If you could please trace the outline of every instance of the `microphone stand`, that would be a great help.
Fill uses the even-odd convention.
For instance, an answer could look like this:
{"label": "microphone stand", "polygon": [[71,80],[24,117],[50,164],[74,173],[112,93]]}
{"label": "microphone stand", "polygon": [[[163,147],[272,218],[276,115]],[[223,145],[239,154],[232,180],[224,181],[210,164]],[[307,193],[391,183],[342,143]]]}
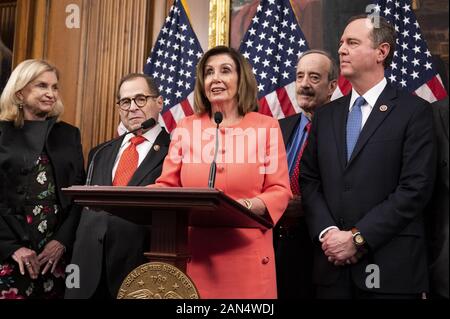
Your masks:
{"label": "microphone stand", "polygon": [[216,175],[216,161],[218,150],[218,144],[219,124],[222,122],[223,118],[223,114],[220,112],[215,112],[214,116],[214,120],[216,124],[216,133],[215,148],[214,157],[210,167],[210,169],[208,181],[208,187],[210,188],[214,188]]}

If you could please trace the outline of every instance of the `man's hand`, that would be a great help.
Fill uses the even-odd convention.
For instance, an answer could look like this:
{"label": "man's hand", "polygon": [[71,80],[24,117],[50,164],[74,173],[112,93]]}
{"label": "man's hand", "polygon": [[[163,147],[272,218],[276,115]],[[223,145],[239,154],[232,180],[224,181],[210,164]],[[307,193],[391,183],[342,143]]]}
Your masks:
{"label": "man's hand", "polygon": [[357,249],[353,242],[352,235],[351,231],[341,231],[336,229],[332,229],[327,232],[323,238],[322,243],[322,249],[327,257],[328,255],[328,260],[338,266],[357,262],[357,258],[355,256]]}

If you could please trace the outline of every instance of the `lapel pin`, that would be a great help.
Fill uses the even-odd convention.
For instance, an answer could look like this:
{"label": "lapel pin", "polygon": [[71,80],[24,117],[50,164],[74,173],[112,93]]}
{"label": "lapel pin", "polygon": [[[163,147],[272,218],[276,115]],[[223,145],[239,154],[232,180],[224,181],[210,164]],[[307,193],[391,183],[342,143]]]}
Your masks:
{"label": "lapel pin", "polygon": [[385,105],[381,105],[379,109],[381,112],[384,112],[388,110],[388,107]]}
{"label": "lapel pin", "polygon": [[160,150],[160,146],[158,145],[154,145],[153,147],[154,151],[158,152]]}

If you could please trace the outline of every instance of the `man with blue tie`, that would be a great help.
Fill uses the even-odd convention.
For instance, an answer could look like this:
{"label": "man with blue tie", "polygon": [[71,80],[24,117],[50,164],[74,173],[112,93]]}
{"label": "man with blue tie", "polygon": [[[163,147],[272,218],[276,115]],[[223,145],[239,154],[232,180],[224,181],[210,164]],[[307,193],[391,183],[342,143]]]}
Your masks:
{"label": "man with blue tie", "polygon": [[313,278],[316,290],[316,297],[326,299],[335,298],[370,298],[375,299],[396,298],[407,299],[420,298],[428,288],[426,255],[422,212],[430,198],[434,181],[435,157],[432,110],[428,102],[408,93],[397,90],[388,84],[384,76],[384,68],[390,65],[395,48],[395,29],[382,17],[373,21],[365,16],[357,16],[350,19],[341,38],[339,52],[341,74],[349,80],[353,88],[351,94],[341,98],[316,111],[307,145],[301,159],[300,182],[303,206],[310,234],[314,241],[314,269]]}
{"label": "man with blue tie", "polygon": [[300,159],[306,143],[313,113],[319,107],[328,102],[337,84],[338,68],[336,63],[329,53],[321,50],[308,50],[299,57],[296,70],[296,99],[301,111],[297,114],[290,116],[279,121],[282,132],[287,154],[291,188],[294,195],[282,217],[274,229],[274,244],[276,260],[278,299],[309,299],[313,297],[312,274],[312,244],[308,234],[301,203],[299,184]]}

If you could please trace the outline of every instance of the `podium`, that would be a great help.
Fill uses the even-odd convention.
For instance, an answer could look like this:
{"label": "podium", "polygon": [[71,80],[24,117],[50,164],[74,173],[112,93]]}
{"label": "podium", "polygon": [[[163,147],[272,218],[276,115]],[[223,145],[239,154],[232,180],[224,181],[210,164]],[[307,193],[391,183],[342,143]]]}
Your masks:
{"label": "podium", "polygon": [[182,187],[160,188],[149,188],[141,186],[114,187],[110,186],[74,186],[67,188],[61,190],[73,199],[76,204],[96,210],[103,210],[111,214],[141,225],[151,225],[151,236],[150,251],[143,254],[151,262],[162,262],[171,264],[186,273],[186,264],[191,255],[188,249],[188,226],[203,227],[259,228],[265,230],[273,227],[273,223],[265,218],[254,214],[246,208],[219,190],[206,188],[186,188]]}

